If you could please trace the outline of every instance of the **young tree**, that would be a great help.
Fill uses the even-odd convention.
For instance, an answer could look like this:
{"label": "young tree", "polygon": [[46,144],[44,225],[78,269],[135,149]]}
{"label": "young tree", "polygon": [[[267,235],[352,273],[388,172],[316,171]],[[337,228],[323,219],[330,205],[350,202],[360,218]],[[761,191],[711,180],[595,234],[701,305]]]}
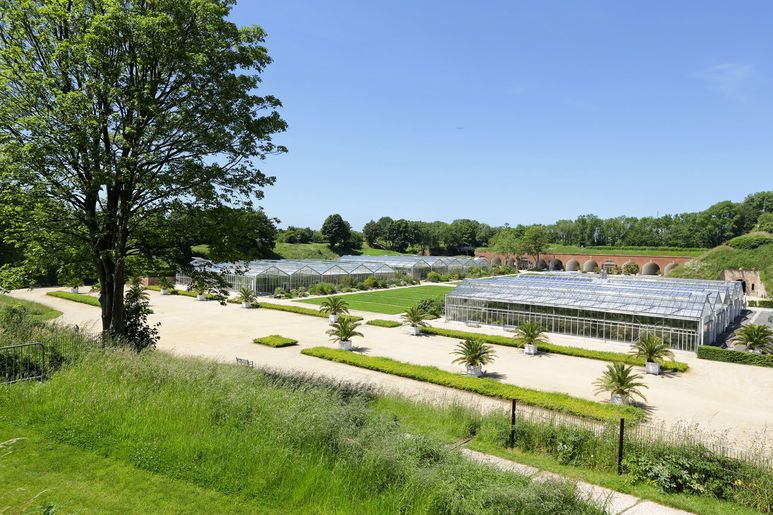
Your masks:
{"label": "young tree", "polygon": [[349,223],[344,220],[339,214],[332,214],[326,218],[321,228],[321,232],[332,249],[341,249],[346,248],[351,239],[351,227]]}
{"label": "young tree", "polygon": [[520,240],[518,247],[518,253],[530,255],[535,257],[535,265],[539,262],[540,256],[549,242],[549,234],[546,228],[542,226],[532,226],[527,228]]}
{"label": "young tree", "polygon": [[492,245],[491,247],[493,251],[504,256],[505,258],[504,263],[508,263],[510,257],[517,254],[521,248],[521,242],[513,228],[502,228],[492,239]]}
{"label": "young tree", "polygon": [[249,199],[262,198],[261,188],[274,182],[256,167],[256,161],[287,149],[272,142],[271,136],[287,127],[276,111],[282,104],[274,97],[257,95],[261,72],[271,61],[263,44],[265,33],[258,27],[238,27],[227,19],[234,0],[73,0],[57,2],[6,0],[0,10],[0,206],[19,205],[23,208],[2,213],[20,240],[34,226],[34,237],[27,240],[48,257],[69,252],[85,255],[102,285],[102,330],[125,336],[124,287],[130,257],[142,247],[144,238],[164,231],[171,212],[188,207],[216,208],[235,204],[250,205]]}

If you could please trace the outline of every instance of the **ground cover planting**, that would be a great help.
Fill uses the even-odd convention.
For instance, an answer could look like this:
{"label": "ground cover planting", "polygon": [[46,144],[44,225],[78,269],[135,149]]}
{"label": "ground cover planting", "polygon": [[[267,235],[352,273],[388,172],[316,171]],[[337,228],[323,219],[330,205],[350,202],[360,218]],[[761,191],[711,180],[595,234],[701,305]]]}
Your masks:
{"label": "ground cover planting", "polygon": [[561,393],[535,390],[504,383],[488,378],[476,378],[442,370],[435,367],[411,364],[383,357],[374,357],[326,347],[314,347],[302,350],[303,354],[381,372],[467,391],[491,397],[509,400],[515,399],[525,404],[592,419],[603,420],[626,418],[633,421],[641,419],[645,413],[640,409],[632,406],[619,406],[582,399]]}
{"label": "ground cover planting", "polygon": [[[560,345],[547,342],[539,345],[539,350],[545,352],[591,359],[613,362],[620,362],[632,365],[645,366],[645,359],[627,354],[608,351],[600,351]],[[493,344],[521,348],[522,346],[511,337],[473,332],[460,331],[427,326],[421,329],[422,333],[462,339],[478,339]],[[688,368],[688,364],[676,361],[664,360],[661,365],[662,370],[678,372],[685,372]]]}
{"label": "ground cover planting", "polygon": [[277,347],[277,348],[290,346],[297,345],[298,341],[294,339],[285,337],[278,335],[272,335],[254,339],[254,343],[256,343],[272,347]]}
{"label": "ground cover planting", "polygon": [[[454,288],[450,286],[430,285],[402,288],[351,294],[345,296],[349,309],[387,314],[399,314],[404,312],[409,308],[424,299],[436,297],[443,297]],[[312,304],[320,304],[325,300],[322,298],[314,298],[295,301]]]}
{"label": "ground cover planting", "polygon": [[99,298],[85,294],[81,294],[68,292],[58,291],[47,292],[47,295],[54,297],[63,299],[75,302],[86,304],[91,306],[100,307]]}
{"label": "ground cover planting", "polygon": [[368,325],[389,328],[393,328],[398,327],[402,325],[400,322],[392,320],[373,319],[366,322],[366,325]]}

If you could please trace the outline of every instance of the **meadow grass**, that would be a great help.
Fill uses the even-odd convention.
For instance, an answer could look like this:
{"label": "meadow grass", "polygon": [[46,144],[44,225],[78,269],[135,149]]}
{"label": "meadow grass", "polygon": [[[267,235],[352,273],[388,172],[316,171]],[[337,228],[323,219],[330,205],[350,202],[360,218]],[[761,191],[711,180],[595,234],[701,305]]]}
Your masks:
{"label": "meadow grass", "polygon": [[[369,407],[375,396],[366,386],[343,386],[304,376],[290,376],[150,352],[137,355],[128,351],[92,351],[44,383],[0,386],[0,409],[4,422],[40,435],[48,442],[75,447],[139,470],[183,481],[202,489],[260,505],[261,511],[332,513],[501,513],[505,512],[600,513],[600,508],[581,500],[574,486],[565,482],[534,483],[528,478],[470,462],[431,436],[403,434],[393,418]],[[4,475],[0,485],[13,480]]]}
{"label": "meadow grass", "polygon": [[62,312],[43,304],[32,301],[15,298],[4,294],[0,294],[0,309],[8,307],[22,307],[26,309],[29,316],[36,320],[43,321],[51,320],[57,318],[62,315]]}
{"label": "meadow grass", "polygon": [[712,279],[716,280],[721,278],[722,271],[730,269],[751,270],[757,270],[768,292],[773,291],[773,244],[767,244],[754,248],[736,248],[726,245],[719,246],[677,267],[669,273],[669,277],[684,278]]}
{"label": "meadow grass", "polygon": [[[423,299],[445,296],[454,288],[450,286],[426,285],[422,286],[373,291],[346,295],[344,297],[348,304],[350,309],[394,315],[402,313]],[[319,305],[323,302],[324,298],[296,300],[300,302]]]}
{"label": "meadow grass", "polygon": [[450,372],[429,366],[411,364],[383,357],[374,357],[327,347],[315,347],[302,350],[302,354],[390,374],[471,392],[490,397],[508,400],[515,399],[525,404],[591,419],[606,421],[623,417],[633,421],[641,419],[644,414],[641,409],[630,406],[620,406],[592,401],[557,392],[548,392],[521,387],[505,383],[489,378],[478,378]]}

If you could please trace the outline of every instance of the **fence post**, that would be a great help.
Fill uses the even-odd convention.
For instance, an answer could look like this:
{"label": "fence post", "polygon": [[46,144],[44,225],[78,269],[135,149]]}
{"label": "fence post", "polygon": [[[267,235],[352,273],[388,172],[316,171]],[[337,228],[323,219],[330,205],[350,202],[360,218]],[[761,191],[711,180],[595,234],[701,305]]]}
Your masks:
{"label": "fence post", "polygon": [[621,417],[619,428],[618,454],[617,459],[617,465],[618,475],[622,475],[623,471],[623,459],[624,449],[623,451],[624,443],[625,423],[625,419]]}
{"label": "fence post", "polygon": [[509,445],[510,449],[513,449],[515,445],[515,435],[516,413],[516,399],[512,399],[511,410],[511,425],[510,438]]}

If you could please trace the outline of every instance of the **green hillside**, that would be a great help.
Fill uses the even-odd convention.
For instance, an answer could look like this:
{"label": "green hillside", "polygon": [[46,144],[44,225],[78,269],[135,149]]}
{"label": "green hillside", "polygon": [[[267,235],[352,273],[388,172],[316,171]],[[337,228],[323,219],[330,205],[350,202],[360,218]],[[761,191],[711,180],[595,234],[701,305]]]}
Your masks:
{"label": "green hillside", "polygon": [[[328,243],[282,243],[280,242],[275,245],[274,249],[275,256],[271,257],[278,259],[316,259],[335,260],[339,258],[339,254],[330,249]],[[400,253],[386,250],[373,248],[365,244],[357,254],[377,256],[382,255],[400,255]],[[193,255],[208,258],[209,256],[209,247],[206,245],[197,245],[192,247]]]}
{"label": "green hillside", "polygon": [[714,279],[719,279],[722,271],[726,269],[735,269],[758,270],[767,290],[773,292],[773,236],[769,233],[750,233],[750,234],[731,239],[725,244],[712,249],[674,269],[668,276],[672,277]]}

